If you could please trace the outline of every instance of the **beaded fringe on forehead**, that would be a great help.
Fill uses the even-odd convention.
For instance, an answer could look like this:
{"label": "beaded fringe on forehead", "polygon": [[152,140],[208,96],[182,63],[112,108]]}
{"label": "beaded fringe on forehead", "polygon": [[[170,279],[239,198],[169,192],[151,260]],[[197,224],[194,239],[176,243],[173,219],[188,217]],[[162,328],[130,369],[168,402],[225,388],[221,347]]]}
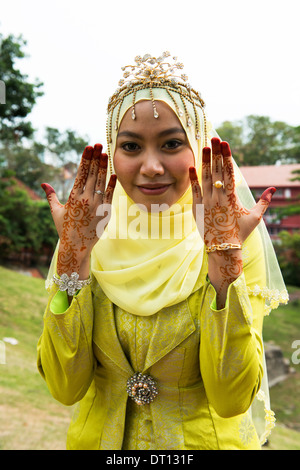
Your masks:
{"label": "beaded fringe on forehead", "polygon": [[[151,100],[153,108],[153,114],[155,119],[159,119],[159,114],[157,110],[153,94],[153,90],[158,89],[164,89],[174,105],[177,115],[181,120],[184,115],[187,128],[192,127],[194,121],[196,141],[201,139],[201,130],[199,121],[198,108],[201,112],[203,117],[203,138],[205,147],[207,144],[207,123],[204,108],[205,104],[198,92],[196,91],[186,82],[188,78],[184,73],[179,76],[175,75],[175,69],[183,69],[183,64],[178,62],[171,64],[165,61],[171,54],[165,51],[161,56],[157,58],[147,54],[142,58],[140,55],[135,58],[136,65],[122,67],[124,79],[119,80],[119,87],[109,100],[107,112],[108,114],[106,131],[107,135],[107,151],[109,158],[110,172],[113,172],[111,151],[112,135],[112,130],[117,131],[120,123],[120,113],[125,99],[132,94],[131,113],[132,120],[136,120],[136,112],[135,108],[137,91],[149,89],[149,97]],[[192,116],[189,114],[187,103],[191,104],[193,109]],[[179,96],[183,111],[180,107],[174,96]],[[173,57],[173,61],[177,61],[177,57]]]}

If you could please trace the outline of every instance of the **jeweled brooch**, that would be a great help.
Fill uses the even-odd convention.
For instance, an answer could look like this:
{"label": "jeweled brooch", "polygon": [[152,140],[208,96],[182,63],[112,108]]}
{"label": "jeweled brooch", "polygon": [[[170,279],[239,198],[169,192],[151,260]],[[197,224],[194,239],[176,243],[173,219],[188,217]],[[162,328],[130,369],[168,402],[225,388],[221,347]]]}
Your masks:
{"label": "jeweled brooch", "polygon": [[126,389],[129,396],[134,400],[136,404],[141,405],[150,404],[158,394],[157,384],[153,378],[149,375],[145,375],[138,372],[128,379],[127,383],[127,387]]}

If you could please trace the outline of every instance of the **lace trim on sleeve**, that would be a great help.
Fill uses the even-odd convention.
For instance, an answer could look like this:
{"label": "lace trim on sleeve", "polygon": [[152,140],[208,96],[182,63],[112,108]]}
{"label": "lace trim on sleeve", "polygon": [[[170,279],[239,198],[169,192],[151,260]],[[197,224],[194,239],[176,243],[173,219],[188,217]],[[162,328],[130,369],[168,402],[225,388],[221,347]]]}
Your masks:
{"label": "lace trim on sleeve", "polygon": [[262,446],[266,442],[268,437],[271,433],[272,430],[275,426],[276,419],[275,417],[275,413],[268,407],[266,398],[265,393],[261,390],[257,393],[256,397],[258,400],[264,402],[265,419],[266,423],[265,432],[260,437],[260,443]]}
{"label": "lace trim on sleeve", "polygon": [[256,284],[253,289],[247,287],[249,295],[259,296],[265,299],[265,315],[269,315],[272,310],[277,308],[281,304],[287,304],[289,299],[289,295],[286,289],[280,291],[277,289],[270,289],[266,287],[261,288],[260,286]]}

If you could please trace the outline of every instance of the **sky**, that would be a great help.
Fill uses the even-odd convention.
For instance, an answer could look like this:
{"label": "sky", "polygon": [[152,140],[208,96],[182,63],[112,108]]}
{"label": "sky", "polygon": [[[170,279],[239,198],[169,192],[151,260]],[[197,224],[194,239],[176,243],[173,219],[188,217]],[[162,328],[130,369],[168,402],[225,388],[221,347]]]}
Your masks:
{"label": "sky", "polygon": [[273,120],[281,120],[293,125],[300,125],[300,63],[299,59],[300,31],[299,24],[300,0],[175,0],[171,1],[163,0],[97,0],[0,0],[0,32],[5,36],[9,34],[22,35],[27,42],[26,50],[28,57],[19,61],[20,68],[32,81],[36,78],[43,82],[44,96],[39,99],[29,118],[41,136],[46,126],[55,127],[61,130],[71,129],[88,138],[90,146],[99,142],[105,144],[106,110],[108,99],[114,92],[122,75],[121,66],[134,64],[134,56],[149,53],[157,57],[164,51],[169,51],[185,64],[184,71],[189,77],[189,83],[200,92],[206,104],[206,111],[209,119],[215,127],[227,120],[238,120],[250,114],[269,116]]}

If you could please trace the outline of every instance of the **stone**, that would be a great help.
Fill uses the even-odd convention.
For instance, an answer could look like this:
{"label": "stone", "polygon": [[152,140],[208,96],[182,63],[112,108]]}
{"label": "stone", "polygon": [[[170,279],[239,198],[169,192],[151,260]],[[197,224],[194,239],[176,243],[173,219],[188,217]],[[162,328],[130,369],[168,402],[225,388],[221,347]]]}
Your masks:
{"label": "stone", "polygon": [[289,360],[285,359],[282,352],[281,348],[277,345],[272,343],[266,343],[264,344],[268,378],[269,388],[281,382],[287,378],[291,372]]}

